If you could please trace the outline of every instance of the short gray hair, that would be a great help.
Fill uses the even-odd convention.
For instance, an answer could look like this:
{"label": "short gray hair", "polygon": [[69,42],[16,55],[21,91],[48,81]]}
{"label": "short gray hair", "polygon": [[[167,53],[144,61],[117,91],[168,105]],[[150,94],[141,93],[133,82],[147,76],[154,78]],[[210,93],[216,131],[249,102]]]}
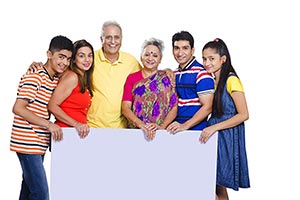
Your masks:
{"label": "short gray hair", "polygon": [[149,39],[144,41],[144,42],[142,46],[142,51],[141,56],[144,50],[147,46],[152,45],[156,46],[158,48],[161,55],[162,57],[164,48],[164,42],[162,40],[155,38],[153,38],[153,37]]}
{"label": "short gray hair", "polygon": [[113,20],[109,21],[107,21],[103,23],[102,27],[101,36],[104,36],[104,29],[108,26],[112,26],[110,25],[118,27],[120,29],[121,35],[122,37],[122,29],[120,25],[120,24]]}

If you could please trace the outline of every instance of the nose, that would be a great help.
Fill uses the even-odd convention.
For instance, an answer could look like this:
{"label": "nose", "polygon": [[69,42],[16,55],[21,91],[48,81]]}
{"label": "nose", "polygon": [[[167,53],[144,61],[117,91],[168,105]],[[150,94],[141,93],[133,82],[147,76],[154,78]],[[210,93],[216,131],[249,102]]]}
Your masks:
{"label": "nose", "polygon": [[148,58],[151,60],[155,59],[153,58],[155,57],[151,54]]}
{"label": "nose", "polygon": [[63,64],[67,66],[70,64],[70,60],[66,58],[63,59]]}
{"label": "nose", "polygon": [[93,58],[92,57],[87,55],[87,56],[84,57],[84,61],[87,62],[92,62]]}
{"label": "nose", "polygon": [[111,37],[111,43],[116,43],[118,39],[116,36],[112,36],[114,37]]}
{"label": "nose", "polygon": [[183,55],[183,51],[184,52],[182,49],[178,49],[178,54],[179,56]]}

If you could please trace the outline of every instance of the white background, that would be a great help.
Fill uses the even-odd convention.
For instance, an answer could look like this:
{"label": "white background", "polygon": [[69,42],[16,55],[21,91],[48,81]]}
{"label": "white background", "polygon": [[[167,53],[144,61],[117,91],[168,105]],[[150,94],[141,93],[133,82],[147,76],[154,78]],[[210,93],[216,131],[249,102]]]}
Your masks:
{"label": "white background", "polygon": [[[1,77],[0,128],[0,199],[17,199],[21,181],[21,169],[16,155],[9,151],[10,133],[13,115],[11,111],[16,95],[17,86],[21,76],[33,61],[46,61],[46,51],[52,37],[60,34],[65,35],[74,41],[83,38],[91,42],[95,49],[100,48],[101,44],[99,39],[101,26],[104,21],[114,19],[120,23],[123,28],[123,43],[122,50],[129,52],[139,59],[141,45],[144,40],[153,36],[164,40],[166,46],[161,67],[175,69],[177,65],[171,53],[171,38],[174,33],[181,30],[187,30],[194,35],[196,49],[195,56],[201,61],[201,49],[206,42],[218,37],[222,38],[227,44],[231,54],[233,64],[244,85],[250,113],[250,118],[246,123],[246,134],[251,186],[251,189],[242,189],[238,192],[229,190],[230,199],[291,199],[298,195],[299,168],[299,142],[298,117],[299,111],[298,78],[300,37],[299,24],[300,16],[296,0],[274,1],[197,1],[186,0],[182,1],[174,0],[169,2],[160,0],[142,1],[127,1],[123,0],[105,1],[69,1],[53,0],[49,1],[17,0],[1,1],[0,10]],[[44,166],[49,170],[49,153]]]}

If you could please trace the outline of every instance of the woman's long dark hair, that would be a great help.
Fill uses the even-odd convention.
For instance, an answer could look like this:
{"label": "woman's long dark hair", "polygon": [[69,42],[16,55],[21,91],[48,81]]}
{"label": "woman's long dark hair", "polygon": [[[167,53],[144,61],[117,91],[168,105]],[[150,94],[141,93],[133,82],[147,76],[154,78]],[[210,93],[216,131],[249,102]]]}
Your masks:
{"label": "woman's long dark hair", "polygon": [[216,38],[216,39],[205,44],[205,45],[202,50],[202,53],[205,49],[209,48],[217,50],[216,51],[220,56],[221,57],[225,55],[226,57],[226,61],[222,65],[220,73],[220,78],[217,86],[216,89],[213,101],[213,107],[212,114],[219,117],[223,115],[222,96],[223,91],[226,84],[227,79],[230,73],[234,73],[237,77],[237,75],[231,63],[231,59],[228,48],[227,47],[224,41],[218,38]]}
{"label": "woman's long dark hair", "polygon": [[[93,48],[91,44],[85,40],[79,40],[74,43],[74,50],[72,56],[72,61],[70,67],[70,69],[76,73],[78,77],[79,81],[80,88],[80,92],[83,93],[88,89],[92,97],[93,95],[93,89],[94,89],[93,85],[93,81],[92,74],[94,70],[94,52]],[[89,70],[86,71],[83,76],[81,75],[80,70],[76,65],[75,61],[76,55],[78,51],[81,47],[88,47],[91,49],[93,56],[93,60],[92,65]]]}

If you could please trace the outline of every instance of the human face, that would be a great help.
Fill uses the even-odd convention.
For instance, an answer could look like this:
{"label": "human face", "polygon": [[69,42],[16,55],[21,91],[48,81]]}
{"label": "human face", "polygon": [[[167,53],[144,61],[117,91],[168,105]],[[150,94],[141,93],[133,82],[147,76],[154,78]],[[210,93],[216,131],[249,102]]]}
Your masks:
{"label": "human face", "polygon": [[75,56],[75,63],[78,68],[84,73],[85,71],[89,70],[93,62],[93,53],[91,49],[89,47],[85,46],[80,48],[79,48]]}
{"label": "human face", "polygon": [[148,69],[148,70],[155,71],[158,69],[158,65],[160,64],[162,57],[158,47],[154,45],[148,45],[143,51],[141,57],[141,61],[144,67]]}
{"label": "human face", "polygon": [[222,57],[217,53],[215,49],[209,48],[207,48],[203,50],[202,55],[203,61],[203,65],[208,72],[211,73],[215,73],[213,74],[219,73],[223,63],[226,61],[226,56],[222,56]]}
{"label": "human face", "polygon": [[49,74],[52,76],[55,74],[60,74],[64,72],[70,64],[71,57],[72,55],[72,51],[66,50],[62,50],[52,53],[51,51],[47,51],[48,61],[49,59],[50,64],[50,68],[47,68]]}
{"label": "human face", "polygon": [[174,44],[173,51],[173,55],[175,59],[179,64],[179,65],[182,69],[193,59],[194,49],[195,48],[191,48],[189,41],[185,40],[178,40],[180,41],[175,41]]}
{"label": "human face", "polygon": [[102,44],[104,51],[105,54],[116,55],[117,55],[121,46],[122,42],[122,38],[121,31],[117,26],[113,25],[109,25],[104,28],[104,34],[101,38]]}

